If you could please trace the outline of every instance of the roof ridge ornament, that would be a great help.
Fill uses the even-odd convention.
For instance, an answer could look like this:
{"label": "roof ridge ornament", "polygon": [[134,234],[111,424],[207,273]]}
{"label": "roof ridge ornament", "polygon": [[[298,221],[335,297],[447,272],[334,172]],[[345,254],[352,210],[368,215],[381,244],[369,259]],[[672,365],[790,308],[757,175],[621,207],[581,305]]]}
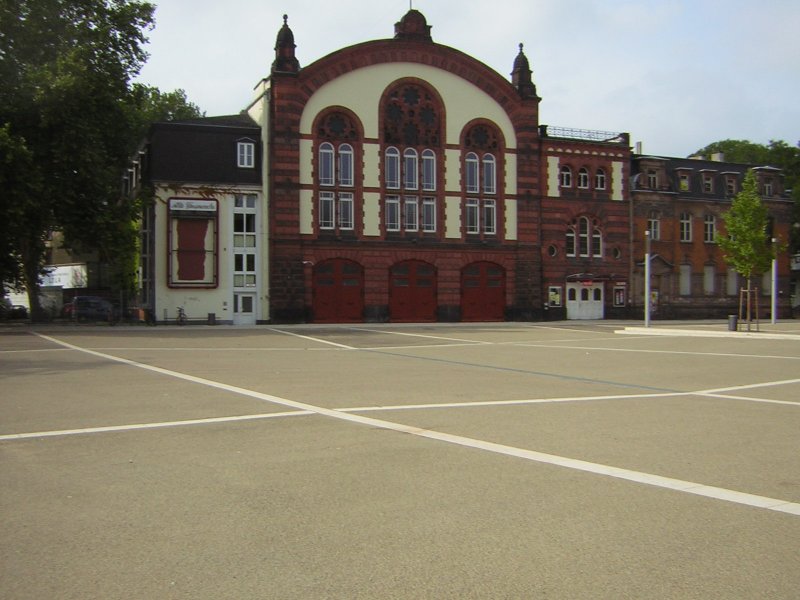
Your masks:
{"label": "roof ridge ornament", "polygon": [[283,25],[279,31],[276,39],[275,52],[275,58],[271,69],[272,73],[298,73],[301,68],[295,54],[296,47],[292,30],[288,27],[288,14],[283,14]]}

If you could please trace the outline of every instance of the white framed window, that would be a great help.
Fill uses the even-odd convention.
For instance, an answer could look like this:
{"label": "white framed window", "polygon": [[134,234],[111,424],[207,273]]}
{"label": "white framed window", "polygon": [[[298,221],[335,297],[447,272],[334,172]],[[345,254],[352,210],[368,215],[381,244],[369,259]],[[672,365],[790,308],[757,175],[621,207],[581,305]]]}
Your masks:
{"label": "white framed window", "polygon": [[736,193],[736,178],[733,176],[727,176],[726,179],[726,190],[728,196],[734,196]]}
{"label": "white framed window", "polygon": [[679,187],[680,191],[690,191],[690,179],[688,173],[679,173]]}
{"label": "white framed window", "polygon": [[714,215],[707,214],[704,218],[704,243],[715,243],[716,233],[716,220]]}
{"label": "white framed window", "polygon": [[655,171],[651,169],[647,171],[647,181],[649,189],[658,189],[658,177]]}
{"label": "white framed window", "polygon": [[334,150],[333,145],[327,142],[323,142],[319,148],[319,184],[325,186],[334,186]]}
{"label": "white framed window", "polygon": [[400,189],[400,154],[398,149],[394,147],[388,147],[385,152],[385,184],[387,189]]}
{"label": "white framed window", "polygon": [[387,196],[385,200],[385,226],[387,232],[393,232],[400,231],[400,200],[399,196]]}
{"label": "white framed window", "polygon": [[576,257],[576,234],[574,228],[568,228],[566,235],[566,246],[565,250],[566,256],[571,257]]}
{"label": "white framed window", "polygon": [[354,199],[352,193],[343,193],[345,192],[339,194],[338,212],[339,218],[339,228],[343,230],[352,230],[354,227]]}
{"label": "white framed window", "polygon": [[422,189],[425,191],[436,191],[436,157],[434,151],[427,149],[422,152]]}
{"label": "white framed window", "polygon": [[660,240],[660,216],[658,211],[650,211],[648,218],[647,225],[647,229],[650,234],[650,239],[654,241]]}
{"label": "white framed window", "polygon": [[479,225],[479,200],[477,199],[471,198],[466,200],[465,211],[465,222],[466,232],[469,234],[476,234],[480,232]]}
{"label": "white framed window", "polygon": [[579,251],[579,255],[582,257],[590,257],[589,246],[589,219],[583,216],[579,221],[578,241]]}
{"label": "white framed window", "polygon": [[418,218],[419,220],[419,206],[417,197],[413,196],[408,196],[404,198],[404,227],[406,231],[418,231],[419,227]]}
{"label": "white framed window", "polygon": [[486,234],[496,234],[496,204],[495,200],[484,200],[482,213],[483,219],[483,232]]}
{"label": "white framed window", "polygon": [[583,189],[589,189],[589,171],[585,168],[581,168],[578,173],[578,188]]}
{"label": "white framed window", "polygon": [[592,234],[592,257],[597,258],[602,257],[603,253],[603,249],[602,236],[600,230],[594,227]]}
{"label": "white framed window", "polygon": [[348,144],[341,144],[339,147],[339,170],[338,168],[339,186],[352,187],[354,179],[354,165],[353,158],[354,154],[352,146]]}
{"label": "white framed window", "polygon": [[255,168],[255,143],[251,141],[241,141],[237,143],[237,166],[240,168]]}
{"label": "white framed window", "polygon": [[403,154],[403,188],[409,190],[418,190],[418,156],[417,151],[411,148],[407,148]]}
{"label": "white framed window", "polygon": [[234,265],[233,286],[240,288],[252,288],[256,286],[257,238],[257,207],[255,194],[237,194],[234,198],[233,229],[233,247]]}
{"label": "white framed window", "polygon": [[713,193],[714,189],[713,182],[713,176],[708,173],[703,173],[703,191],[706,193]]}
{"label": "white framed window", "polygon": [[477,154],[470,152],[465,156],[465,167],[466,171],[465,176],[465,185],[467,193],[478,193],[479,187],[479,162]]}
{"label": "white framed window", "polygon": [[771,178],[766,178],[764,184],[764,196],[769,197],[773,196],[773,182]]}
{"label": "white framed window", "polygon": [[595,188],[598,190],[606,190],[606,175],[605,170],[601,168],[596,171],[595,176]]}
{"label": "white framed window", "polygon": [[483,155],[482,173],[483,177],[483,194],[495,195],[496,191],[496,161],[494,155],[488,153]]}
{"label": "white framed window", "polygon": [[436,232],[437,227],[436,226],[436,198],[430,197],[424,197],[422,205],[422,228],[423,232],[430,233]]}
{"label": "white framed window", "polygon": [[692,215],[688,212],[683,212],[680,214],[679,231],[679,240],[682,242],[692,242]]}
{"label": "white framed window", "polygon": [[334,229],[335,225],[335,197],[334,192],[324,191],[319,193],[319,225],[320,229]]}
{"label": "white framed window", "polygon": [[564,166],[560,168],[559,177],[560,187],[564,188],[568,188],[572,187],[572,169],[568,166]]}

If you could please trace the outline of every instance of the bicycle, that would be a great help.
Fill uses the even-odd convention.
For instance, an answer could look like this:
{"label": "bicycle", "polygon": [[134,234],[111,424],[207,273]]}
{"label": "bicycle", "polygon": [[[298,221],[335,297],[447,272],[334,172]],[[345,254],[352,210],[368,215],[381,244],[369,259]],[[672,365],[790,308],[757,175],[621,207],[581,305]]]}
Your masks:
{"label": "bicycle", "polygon": [[183,307],[179,306],[177,309],[177,314],[176,321],[178,325],[182,326],[187,324],[188,318]]}

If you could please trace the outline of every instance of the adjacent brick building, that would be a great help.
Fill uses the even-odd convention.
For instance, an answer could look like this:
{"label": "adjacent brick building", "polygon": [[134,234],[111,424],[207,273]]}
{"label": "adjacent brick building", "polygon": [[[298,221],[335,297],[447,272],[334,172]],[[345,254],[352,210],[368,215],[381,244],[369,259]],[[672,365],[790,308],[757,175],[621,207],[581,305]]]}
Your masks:
{"label": "adjacent brick building", "polygon": [[[625,317],[635,313],[640,250],[637,238],[644,214],[658,210],[667,232],[679,197],[660,185],[644,191],[641,170],[663,172],[661,182],[678,176],[672,160],[632,156],[628,133],[574,130],[540,125],[538,93],[522,46],[510,58],[511,76],[507,79],[466,53],[435,43],[423,14],[412,9],[395,26],[395,37],[350,46],[302,67],[296,57],[294,36],[286,17],[278,33],[270,74],[256,86],[255,98],[241,115],[154,126],[132,181],[152,184],[156,201],[144,220],[143,300],[159,320],[169,320],[180,305],[192,318],[212,313],[221,322],[487,321]],[[679,243],[670,253],[658,247],[664,271],[685,263]],[[678,298],[689,307],[696,295]]]}

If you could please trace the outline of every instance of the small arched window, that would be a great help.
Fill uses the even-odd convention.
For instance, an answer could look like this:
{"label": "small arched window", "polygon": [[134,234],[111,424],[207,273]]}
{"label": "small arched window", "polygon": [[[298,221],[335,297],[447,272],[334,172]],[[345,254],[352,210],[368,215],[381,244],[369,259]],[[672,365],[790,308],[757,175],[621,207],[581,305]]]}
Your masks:
{"label": "small arched window", "polygon": [[385,177],[386,187],[389,189],[400,189],[400,154],[398,149],[394,147],[390,147],[386,149],[385,156]]}
{"label": "small arched window", "polygon": [[404,152],[404,168],[403,185],[406,190],[414,190],[418,189],[418,156],[417,151],[411,148],[407,148]]}
{"label": "small arched window", "polygon": [[598,190],[606,190],[606,174],[604,169],[601,168],[596,171],[595,178],[595,188]]}
{"label": "small arched window", "polygon": [[422,152],[422,189],[425,191],[436,191],[436,157],[434,151],[427,149]]}
{"label": "small arched window", "polygon": [[589,171],[585,168],[581,168],[578,173],[578,188],[583,189],[589,189]]}
{"label": "small arched window", "polygon": [[329,186],[334,186],[334,150],[333,145],[327,142],[323,142],[319,148],[319,181],[320,185]]}
{"label": "small arched window", "polygon": [[571,168],[567,166],[563,166],[560,170],[560,186],[563,188],[568,188],[572,187],[572,172]]}
{"label": "small arched window", "polygon": [[490,154],[484,154],[483,159],[483,190],[484,194],[496,194],[496,161],[494,155]]}
{"label": "small arched window", "polygon": [[339,179],[339,185],[343,186],[352,187],[353,185],[354,172],[353,149],[351,145],[347,144],[341,144],[339,147],[339,169],[338,173]]}
{"label": "small arched window", "polygon": [[466,170],[465,177],[465,181],[466,191],[469,193],[478,193],[479,189],[479,162],[477,154],[470,152],[465,156],[465,166]]}

